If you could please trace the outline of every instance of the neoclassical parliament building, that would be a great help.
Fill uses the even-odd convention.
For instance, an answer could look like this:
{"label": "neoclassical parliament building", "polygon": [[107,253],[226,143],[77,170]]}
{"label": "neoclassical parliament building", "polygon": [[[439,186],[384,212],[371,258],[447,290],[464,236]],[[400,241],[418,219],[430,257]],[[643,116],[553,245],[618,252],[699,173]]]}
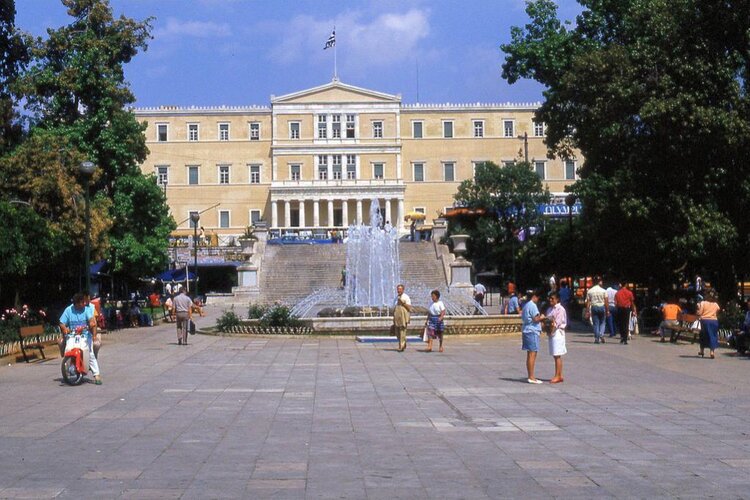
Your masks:
{"label": "neoclassical parliament building", "polygon": [[575,180],[579,160],[547,159],[544,123],[534,122],[535,103],[503,104],[403,104],[401,97],[349,85],[335,79],[328,84],[281,96],[271,96],[270,105],[227,107],[180,107],[136,108],[136,119],[147,122],[146,136],[150,154],[142,166],[144,174],[155,173],[166,194],[172,214],[178,224],[177,234],[192,233],[191,213],[200,213],[199,225],[222,240],[243,233],[247,226],[264,220],[272,233],[327,232],[358,223],[368,223],[371,200],[377,199],[384,219],[406,232],[405,215],[412,212],[424,213],[428,223],[452,206],[459,182],[472,177],[475,165],[488,160],[501,165],[526,157],[558,202],[563,197],[564,187]]}

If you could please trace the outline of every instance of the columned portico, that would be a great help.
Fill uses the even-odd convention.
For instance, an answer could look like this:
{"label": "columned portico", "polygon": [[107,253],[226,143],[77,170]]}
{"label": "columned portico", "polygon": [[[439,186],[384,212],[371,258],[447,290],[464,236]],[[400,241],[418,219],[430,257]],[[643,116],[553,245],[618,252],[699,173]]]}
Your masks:
{"label": "columned portico", "polygon": [[[369,211],[373,200],[380,206],[384,221],[389,221],[394,228],[402,231],[405,186],[401,181],[382,180],[338,179],[336,180],[325,180],[286,182],[282,181],[273,182],[270,190],[271,216],[271,229],[330,230],[334,228],[347,227],[351,224],[369,224]],[[399,205],[399,214],[397,219],[392,203],[394,199]],[[312,221],[307,213],[308,201],[312,201]],[[283,218],[279,213],[279,203],[283,203]],[[321,218],[321,203],[325,203],[323,213]],[[350,207],[356,210],[355,214],[351,214]],[[355,206],[349,205],[352,200]]]}

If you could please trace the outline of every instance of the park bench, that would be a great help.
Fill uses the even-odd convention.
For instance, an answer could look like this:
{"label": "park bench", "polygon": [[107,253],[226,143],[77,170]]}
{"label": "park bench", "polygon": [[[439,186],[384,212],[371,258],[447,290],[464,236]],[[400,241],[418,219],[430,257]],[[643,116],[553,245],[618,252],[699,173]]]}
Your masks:
{"label": "park bench", "polygon": [[[44,347],[41,339],[41,335],[44,334],[44,325],[34,325],[32,326],[28,326],[20,327],[19,332],[20,346],[25,362],[29,363],[29,358],[26,352],[27,349],[38,349],[41,355],[42,359],[46,359],[44,352]],[[34,338],[34,341],[25,345],[26,339],[30,338]]]}
{"label": "park bench", "polygon": [[695,343],[701,331],[700,321],[697,315],[689,314],[681,314],[676,325],[667,326],[665,327],[671,331],[670,338],[670,343],[676,343],[679,339],[680,335],[692,335],[691,343]]}

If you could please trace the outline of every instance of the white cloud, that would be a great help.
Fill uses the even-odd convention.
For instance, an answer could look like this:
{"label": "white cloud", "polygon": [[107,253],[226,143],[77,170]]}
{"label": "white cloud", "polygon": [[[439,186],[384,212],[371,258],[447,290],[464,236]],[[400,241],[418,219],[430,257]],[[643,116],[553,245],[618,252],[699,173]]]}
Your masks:
{"label": "white cloud", "polygon": [[384,66],[413,58],[419,43],[430,34],[429,11],[422,9],[414,8],[402,13],[387,13],[372,17],[361,11],[348,11],[331,20],[319,20],[307,15],[297,16],[279,30],[283,33],[281,42],[271,49],[270,56],[272,60],[286,64],[295,64],[313,58],[316,62],[329,55],[323,52],[323,48],[332,28],[336,26],[337,51],[340,63],[351,69],[367,66]]}
{"label": "white cloud", "polygon": [[155,39],[171,37],[184,37],[207,38],[226,37],[231,36],[232,32],[229,24],[199,21],[183,21],[173,17],[169,17],[165,25],[157,28],[154,32]]}

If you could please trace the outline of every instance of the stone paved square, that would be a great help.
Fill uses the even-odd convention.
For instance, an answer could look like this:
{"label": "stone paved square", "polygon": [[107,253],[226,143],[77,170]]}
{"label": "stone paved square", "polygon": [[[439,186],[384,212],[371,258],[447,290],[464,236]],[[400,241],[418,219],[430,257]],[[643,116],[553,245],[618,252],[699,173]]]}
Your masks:
{"label": "stone paved square", "polygon": [[[445,353],[424,353],[422,343],[411,344],[404,354],[396,352],[391,344],[358,343],[352,338],[279,338],[192,336],[190,346],[176,346],[172,324],[117,332],[105,336],[101,357],[104,386],[67,387],[61,383],[59,359],[0,367],[0,498],[519,498],[647,498],[706,497],[739,498],[750,496],[750,393],[747,389],[750,360],[720,348],[716,360],[698,359],[695,344],[660,344],[657,337],[640,336],[627,346],[611,343],[596,346],[588,333],[569,331],[564,384],[532,386],[525,382],[524,356],[518,338],[483,336],[447,337]],[[553,373],[552,359],[543,349],[537,364],[538,377],[548,381]]]}

